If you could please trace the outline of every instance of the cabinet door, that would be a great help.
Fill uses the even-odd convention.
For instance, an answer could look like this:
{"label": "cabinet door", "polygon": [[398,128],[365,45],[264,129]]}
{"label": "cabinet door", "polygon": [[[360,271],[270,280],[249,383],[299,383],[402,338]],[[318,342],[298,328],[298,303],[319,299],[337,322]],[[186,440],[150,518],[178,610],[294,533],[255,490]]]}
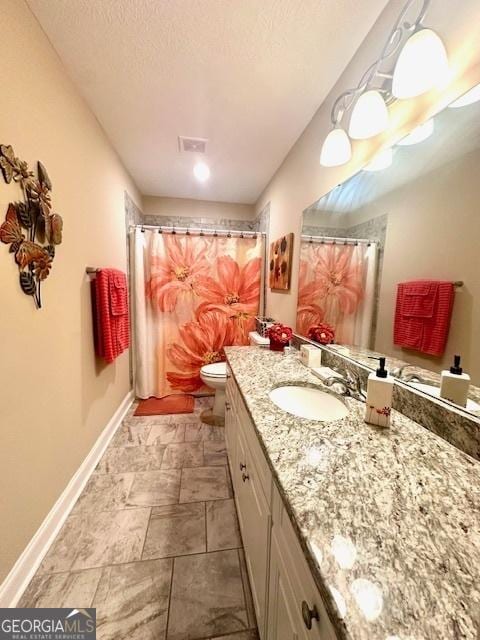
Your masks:
{"label": "cabinet door", "polygon": [[241,430],[237,434],[237,461],[234,470],[234,485],[240,525],[245,551],[245,555],[260,636],[264,639],[264,633],[266,617],[271,516],[269,507],[262,490],[255,467],[251,457]]}
{"label": "cabinet door", "polygon": [[272,535],[271,544],[270,567],[269,594],[268,611],[267,640],[298,640],[299,637],[296,628],[297,621],[294,610],[291,608],[295,606],[295,595],[288,578],[288,573],[283,563],[281,553],[274,534]]}
{"label": "cabinet door", "polygon": [[[278,571],[283,572],[282,580],[283,586],[282,594],[289,597],[289,615],[295,630],[297,640],[336,640],[336,635],[328,616],[320,594],[315,584],[300,544],[281,500],[279,493],[275,486],[273,493],[272,558],[276,553],[279,558],[276,562],[279,567]],[[269,610],[274,604],[272,595],[269,600]]]}
{"label": "cabinet door", "polygon": [[225,411],[225,437],[228,460],[231,472],[233,472],[236,456],[236,432],[238,428],[238,418],[233,401],[229,395],[226,396]]}

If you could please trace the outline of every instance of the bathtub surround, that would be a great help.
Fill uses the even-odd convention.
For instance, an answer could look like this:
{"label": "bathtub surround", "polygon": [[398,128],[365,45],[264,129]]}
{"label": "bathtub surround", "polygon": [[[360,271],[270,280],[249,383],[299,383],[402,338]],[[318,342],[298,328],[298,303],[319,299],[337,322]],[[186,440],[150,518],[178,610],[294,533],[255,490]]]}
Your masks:
{"label": "bathtub surround", "polygon": [[[0,511],[0,583],[5,578],[66,487],[105,427],[129,392],[128,356],[123,354],[113,366],[105,367],[94,358],[89,281],[85,273],[85,266],[112,266],[126,271],[124,200],[126,191],[137,207],[141,207],[141,196],[98,123],[74,87],[56,53],[23,0],[3,0],[2,5],[2,83],[4,88],[1,105],[1,142],[12,144],[16,154],[31,165],[39,158],[47,168],[54,188],[55,209],[64,217],[65,233],[54,268],[41,289],[47,304],[39,311],[35,310],[29,298],[19,293],[17,268],[7,251],[0,251],[0,287],[2,294],[0,317],[0,333],[3,337],[0,376],[0,460],[2,495]],[[5,211],[8,203],[21,197],[18,185],[7,185],[0,182],[0,210]],[[28,388],[28,403],[24,398]]]}
{"label": "bathtub surround", "polygon": [[163,198],[151,196],[144,196],[145,212],[135,219],[130,215],[131,224],[147,224],[145,225],[184,227],[209,230],[222,230],[258,231],[268,233],[270,226],[269,203],[256,215],[254,205],[245,205],[241,204],[172,198]]}
{"label": "bathtub surround", "polygon": [[160,216],[144,215],[144,224],[148,225],[172,227],[183,227],[208,230],[222,230],[227,231],[231,230],[248,231],[256,231],[254,221],[225,218],[213,218],[201,217],[203,218],[188,216],[183,217],[177,216]]}
{"label": "bathtub surround", "polygon": [[204,228],[210,230],[231,230],[252,231],[256,230],[256,219],[253,205],[222,202],[215,202],[189,199],[146,196],[144,200],[144,214],[142,222],[149,225]]}
{"label": "bathtub surround", "polygon": [[411,637],[433,640],[456,636],[475,640],[478,632],[478,611],[480,568],[473,560],[480,552],[480,538],[478,533],[480,465],[419,424],[394,411],[390,429],[380,429],[364,423],[365,404],[351,398],[344,398],[350,412],[347,418],[321,423],[293,416],[277,408],[269,399],[270,389],[286,384],[318,386],[319,380],[301,364],[296,353],[286,356],[255,348],[230,347],[226,349],[228,361],[284,505],[339,638],[351,640],[380,640]]}
{"label": "bathtub surround", "polygon": [[144,215],[142,211],[135,202],[130,196],[126,190],[125,192],[125,213],[127,233],[129,226],[134,225],[141,224],[144,220]]}

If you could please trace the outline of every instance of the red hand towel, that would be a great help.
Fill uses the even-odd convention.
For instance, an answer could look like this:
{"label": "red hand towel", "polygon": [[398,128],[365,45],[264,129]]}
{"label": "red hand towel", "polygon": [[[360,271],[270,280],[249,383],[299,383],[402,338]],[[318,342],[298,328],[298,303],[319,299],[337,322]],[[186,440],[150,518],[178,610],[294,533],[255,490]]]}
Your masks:
{"label": "red hand towel", "polygon": [[448,335],[454,298],[454,287],[452,282],[434,281],[415,281],[398,284],[394,326],[394,344],[406,348],[414,349],[429,355],[439,356],[444,353]]}
{"label": "red hand towel", "polygon": [[97,355],[103,358],[109,363],[114,361],[129,345],[130,341],[127,280],[125,274],[115,269],[103,269],[98,272],[93,284],[95,292],[94,319],[94,326],[96,330],[95,346]]}

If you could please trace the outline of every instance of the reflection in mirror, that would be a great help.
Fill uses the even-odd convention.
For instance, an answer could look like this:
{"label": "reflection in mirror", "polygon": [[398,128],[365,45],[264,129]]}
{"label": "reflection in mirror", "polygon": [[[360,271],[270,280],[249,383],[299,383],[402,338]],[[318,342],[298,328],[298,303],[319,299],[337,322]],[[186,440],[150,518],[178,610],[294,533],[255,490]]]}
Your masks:
{"label": "reflection in mirror", "polygon": [[[455,353],[461,355],[463,371],[471,376],[466,409],[480,415],[480,109],[480,90],[477,101],[459,101],[413,131],[392,149],[391,164],[375,162],[361,171],[314,203],[304,212],[300,258],[297,333],[325,343],[335,342],[329,346],[372,368],[371,355],[385,354],[390,371],[399,378],[426,393],[440,397],[441,372],[452,367]],[[441,395],[448,400],[445,388]]]}

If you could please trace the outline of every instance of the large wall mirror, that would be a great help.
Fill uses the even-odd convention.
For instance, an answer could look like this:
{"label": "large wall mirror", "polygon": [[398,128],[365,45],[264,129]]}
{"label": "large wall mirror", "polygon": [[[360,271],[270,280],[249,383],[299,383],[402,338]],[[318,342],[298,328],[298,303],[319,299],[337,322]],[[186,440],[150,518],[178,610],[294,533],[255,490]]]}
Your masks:
{"label": "large wall mirror", "polygon": [[452,366],[455,353],[461,355],[463,370],[472,377],[467,410],[480,416],[480,87],[476,87],[477,102],[473,90],[460,104],[454,103],[406,137],[388,153],[379,155],[374,162],[308,207],[304,212],[300,258],[297,333],[322,342],[322,336],[311,327],[330,325],[335,333],[333,348],[371,368],[376,366],[370,355],[387,355],[387,364],[392,374],[426,393],[439,397],[440,372]]}

